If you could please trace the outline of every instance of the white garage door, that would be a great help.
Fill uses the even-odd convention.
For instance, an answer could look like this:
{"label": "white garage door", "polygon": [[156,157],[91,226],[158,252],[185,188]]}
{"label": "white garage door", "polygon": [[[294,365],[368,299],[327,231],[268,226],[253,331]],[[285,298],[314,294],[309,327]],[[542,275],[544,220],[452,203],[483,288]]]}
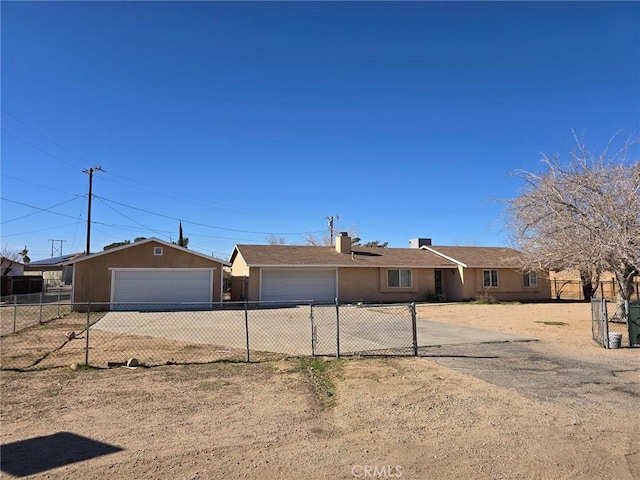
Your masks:
{"label": "white garage door", "polygon": [[[112,288],[111,301],[115,304],[113,309],[130,309],[134,303],[134,309],[151,309],[166,308],[173,304],[180,304],[192,302],[211,302],[213,289],[213,269],[113,269],[112,274]],[[197,304],[190,307],[197,308]]]}
{"label": "white garage door", "polygon": [[334,301],[336,294],[336,270],[326,270],[288,269],[284,270],[268,269],[262,271],[261,284],[261,301],[312,301],[319,302]]}

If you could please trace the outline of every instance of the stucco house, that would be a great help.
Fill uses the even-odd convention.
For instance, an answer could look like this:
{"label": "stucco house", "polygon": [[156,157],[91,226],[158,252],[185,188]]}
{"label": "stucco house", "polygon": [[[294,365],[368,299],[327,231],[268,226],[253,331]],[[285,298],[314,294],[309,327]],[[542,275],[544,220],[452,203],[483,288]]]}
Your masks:
{"label": "stucco house", "polygon": [[194,308],[202,307],[204,303],[220,302],[222,298],[223,267],[230,265],[226,261],[218,259],[154,238],[147,239],[71,260],[67,265],[73,265],[72,300],[78,310],[86,310],[86,302],[91,302],[91,310],[126,309],[148,310],[166,308],[167,304],[182,304],[179,308],[189,308],[188,302]]}
{"label": "stucco house", "polygon": [[518,271],[513,260],[514,250],[488,247],[432,247],[429,239],[418,239],[410,243],[410,248],[372,248],[352,246],[351,238],[344,232],[336,238],[336,246],[243,245],[236,245],[230,258],[232,281],[232,300],[266,301],[301,301],[330,302],[337,298],[342,302],[422,302],[436,298],[449,301],[458,301],[486,294],[498,300],[517,299],[521,300],[550,299],[549,281],[534,273]]}
{"label": "stucco house", "polygon": [[335,246],[249,245],[236,245],[230,258],[231,267],[233,300],[245,299],[251,301],[299,301],[332,302],[337,298],[342,302],[400,302],[425,301],[429,293],[435,290],[435,271],[456,269],[454,263],[438,255],[423,250],[406,248],[377,248],[353,247],[351,239],[345,232],[337,237]]}

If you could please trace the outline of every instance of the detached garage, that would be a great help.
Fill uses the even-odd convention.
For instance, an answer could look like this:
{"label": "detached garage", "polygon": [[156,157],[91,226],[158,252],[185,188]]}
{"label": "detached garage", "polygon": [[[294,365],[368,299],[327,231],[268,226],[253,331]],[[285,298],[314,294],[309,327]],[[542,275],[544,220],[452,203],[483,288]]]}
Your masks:
{"label": "detached garage", "polygon": [[76,310],[86,310],[89,301],[91,310],[151,310],[166,308],[201,308],[213,302],[220,302],[222,298],[222,289],[223,267],[229,265],[225,261],[204,255],[155,238],[145,240],[75,259],[70,263],[73,267],[73,302]]}
{"label": "detached garage", "polygon": [[[160,304],[160,308],[172,303],[211,303],[213,299],[213,276],[216,269],[208,268],[152,268],[148,269],[124,268],[113,268],[111,284],[111,303],[114,310],[129,309],[127,304],[147,304],[151,303]],[[141,305],[141,309],[145,309],[145,305]],[[147,305],[147,309],[154,305]]]}

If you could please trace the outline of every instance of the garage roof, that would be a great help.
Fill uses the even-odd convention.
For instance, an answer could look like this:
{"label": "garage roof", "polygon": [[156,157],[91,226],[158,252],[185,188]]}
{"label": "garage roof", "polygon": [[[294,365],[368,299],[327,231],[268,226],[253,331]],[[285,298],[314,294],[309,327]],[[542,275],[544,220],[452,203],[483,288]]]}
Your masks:
{"label": "garage roof", "polygon": [[66,262],[62,265],[70,265],[100,256],[105,255],[132,247],[136,247],[147,243],[154,242],[166,247],[185,251],[190,254],[204,258],[221,264],[225,266],[231,265],[225,260],[220,259],[197,252],[153,237],[146,239],[107,250],[89,255],[86,255]]}
{"label": "garage roof", "polygon": [[229,262],[232,262],[239,253],[249,267],[378,267],[436,268],[453,268],[457,266],[454,262],[432,252],[425,250],[406,248],[353,247],[351,253],[339,253],[333,246],[258,245],[236,245]]}

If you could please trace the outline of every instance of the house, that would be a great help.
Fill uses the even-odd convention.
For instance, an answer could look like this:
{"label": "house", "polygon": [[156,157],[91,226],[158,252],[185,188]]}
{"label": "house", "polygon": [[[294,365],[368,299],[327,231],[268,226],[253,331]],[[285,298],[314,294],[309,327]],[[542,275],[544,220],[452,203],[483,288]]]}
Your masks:
{"label": "house", "polygon": [[232,280],[232,300],[245,299],[251,301],[299,301],[332,302],[337,298],[342,302],[379,302],[383,303],[425,301],[436,290],[436,272],[455,270],[456,266],[453,262],[433,253],[417,249],[401,248],[355,247],[347,233],[342,233],[337,237],[335,246],[245,245],[236,245],[230,258]]}
{"label": "house", "polygon": [[45,282],[48,287],[67,285],[71,285],[72,279],[73,267],[67,263],[74,259],[84,255],[83,253],[74,253],[31,262],[25,265],[25,274],[42,276]]}
{"label": "house", "polygon": [[24,264],[6,257],[2,255],[0,263],[0,296],[19,295],[42,292],[42,279],[25,277],[24,274]]}
{"label": "house", "polygon": [[428,242],[421,242],[419,248],[450,260],[456,265],[456,269],[449,272],[451,274],[442,280],[442,293],[444,298],[451,301],[457,301],[486,296],[498,301],[524,300],[531,301],[543,301],[551,299],[551,288],[548,271],[522,271],[517,250],[503,247],[449,246],[433,246]]}
{"label": "house", "polygon": [[[73,265],[72,303],[92,303],[90,310],[127,309],[133,308],[140,310],[166,308],[168,303],[180,304],[191,303],[192,308],[200,308],[203,303],[220,302],[222,298],[223,267],[228,266],[227,262],[154,238],[143,240],[97,253],[76,258],[70,261],[65,265]],[[79,311],[87,308],[82,305],[76,305]],[[181,305],[180,308],[188,308],[190,305]]]}
{"label": "house", "polygon": [[20,276],[24,275],[24,264],[20,262],[12,260],[7,257],[3,256],[0,259],[0,276]]}
{"label": "house", "polygon": [[529,271],[525,277],[509,259],[516,251],[509,249],[482,247],[432,247],[427,239],[418,239],[410,244],[410,248],[386,248],[353,246],[350,237],[344,232],[337,237],[335,246],[243,245],[236,245],[230,258],[232,281],[232,300],[265,301],[299,301],[330,302],[338,298],[340,302],[371,302],[375,303],[422,302],[433,299],[459,300],[475,298],[478,294],[487,294],[497,299],[550,299],[549,282]]}

